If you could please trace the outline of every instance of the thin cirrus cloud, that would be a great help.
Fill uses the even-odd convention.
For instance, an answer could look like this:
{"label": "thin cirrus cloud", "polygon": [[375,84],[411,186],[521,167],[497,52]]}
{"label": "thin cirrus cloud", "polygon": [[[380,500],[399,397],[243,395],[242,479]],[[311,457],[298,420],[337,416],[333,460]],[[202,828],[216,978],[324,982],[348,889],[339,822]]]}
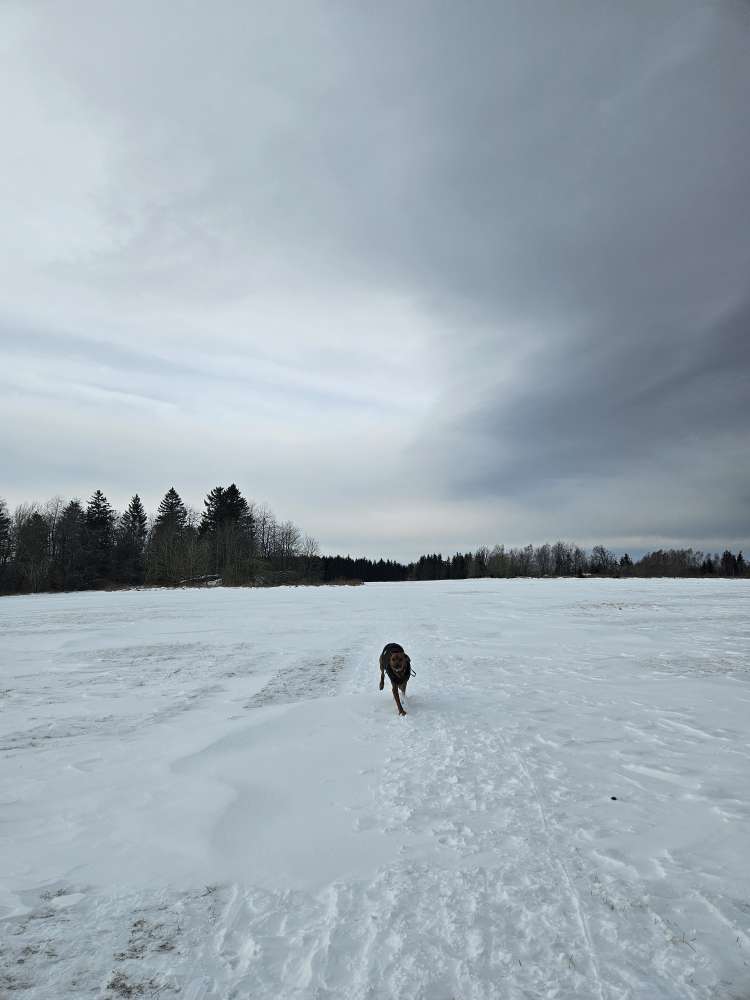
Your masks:
{"label": "thin cirrus cloud", "polygon": [[11,431],[0,440],[1,490],[10,502],[103,489],[120,505],[137,489],[152,506],[172,483],[195,505],[215,482],[233,481],[319,537],[323,548],[410,557],[421,551],[562,537],[638,549],[660,544],[746,545],[748,537],[747,447],[750,238],[747,106],[750,95],[750,14],[743,3],[526,4],[501,4],[243,5],[81,3],[67,10],[10,3],[2,11],[0,113],[6,150],[0,201],[0,263],[6,276],[0,301],[0,418]]}

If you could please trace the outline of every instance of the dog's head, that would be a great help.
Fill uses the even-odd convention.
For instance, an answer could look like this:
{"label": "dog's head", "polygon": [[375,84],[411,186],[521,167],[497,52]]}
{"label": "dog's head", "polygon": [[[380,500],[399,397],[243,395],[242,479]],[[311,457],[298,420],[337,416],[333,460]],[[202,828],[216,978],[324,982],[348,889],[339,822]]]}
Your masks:
{"label": "dog's head", "polygon": [[410,666],[410,659],[404,651],[400,650],[396,650],[390,653],[389,664],[394,673],[399,674],[405,673],[408,666]]}

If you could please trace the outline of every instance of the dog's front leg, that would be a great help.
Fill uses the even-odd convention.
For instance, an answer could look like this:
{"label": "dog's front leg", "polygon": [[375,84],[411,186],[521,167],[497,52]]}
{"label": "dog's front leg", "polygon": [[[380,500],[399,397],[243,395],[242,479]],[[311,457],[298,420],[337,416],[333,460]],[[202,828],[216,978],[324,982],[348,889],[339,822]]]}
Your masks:
{"label": "dog's front leg", "polygon": [[406,715],[406,711],[404,709],[400,700],[398,689],[397,685],[393,684],[392,689],[393,696],[396,703],[399,715],[402,716]]}

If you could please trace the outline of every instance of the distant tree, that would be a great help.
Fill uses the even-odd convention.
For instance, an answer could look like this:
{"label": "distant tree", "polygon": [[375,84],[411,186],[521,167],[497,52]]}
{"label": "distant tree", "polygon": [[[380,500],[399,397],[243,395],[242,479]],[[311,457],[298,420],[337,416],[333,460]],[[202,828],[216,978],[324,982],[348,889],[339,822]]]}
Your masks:
{"label": "distant tree", "polygon": [[747,573],[747,565],[744,558],[741,550],[740,550],[737,557],[737,576],[745,576]]}
{"label": "distant tree", "polygon": [[[255,551],[259,559],[263,562],[269,562],[273,557],[277,532],[277,524],[274,516],[267,506],[262,505],[254,510],[254,529]],[[338,556],[331,558],[339,559],[343,557]]]}
{"label": "distant tree", "polygon": [[[261,552],[258,548],[257,529],[254,509],[243,496],[236,485],[232,483],[226,489],[218,485],[207,494],[198,534],[208,542],[210,566],[213,572],[220,573],[226,582],[241,583],[253,579],[257,569],[256,560],[258,556],[286,571],[290,548],[288,525],[279,526],[264,508],[263,514]],[[297,543],[300,533],[294,528]]]}
{"label": "distant tree", "polygon": [[625,576],[631,575],[633,568],[633,563],[631,558],[627,552],[619,559],[619,566],[621,574]]}
{"label": "distant tree", "polygon": [[[441,553],[434,553],[429,555],[423,555],[411,566],[410,571],[411,578],[417,580],[438,580],[447,578],[450,571],[450,565],[449,561],[444,560]],[[470,553],[465,555],[464,560],[469,575],[474,575],[476,571],[475,557]],[[480,552],[480,561],[482,557]]]}
{"label": "distant tree", "polygon": [[544,577],[552,575],[554,566],[552,550],[549,544],[545,543],[537,548],[535,555],[535,562],[538,575]]}
{"label": "distant tree", "polygon": [[576,577],[580,577],[588,571],[588,559],[585,552],[578,545],[574,545],[572,552],[572,572]]}
{"label": "distant tree", "polygon": [[552,548],[552,556],[554,567],[553,571],[556,576],[570,576],[573,571],[573,559],[571,546],[567,543],[562,541],[557,541]]}
{"label": "distant tree", "polygon": [[199,577],[209,572],[209,547],[206,541],[199,537],[199,530],[200,516],[199,512],[192,508],[188,508],[186,524],[182,534],[183,572],[183,576],[188,579]]}
{"label": "distant tree", "polygon": [[69,591],[83,589],[86,585],[86,514],[79,500],[73,499],[63,509],[58,520],[51,573],[51,585],[53,589]]}
{"label": "distant tree", "polygon": [[590,573],[600,575],[611,575],[615,570],[617,565],[617,561],[612,553],[602,545],[596,545],[592,550],[590,562]]}
{"label": "distant tree", "polygon": [[673,577],[701,576],[704,561],[702,553],[696,552],[691,549],[674,549],[664,550],[660,549],[646,554],[635,564],[633,569],[634,575],[649,577],[660,576]]}
{"label": "distant tree", "polygon": [[[486,546],[481,546],[476,549],[471,558],[468,575],[473,578],[482,578],[488,576],[488,567],[490,555],[490,549]],[[442,571],[442,557],[440,554],[439,558],[441,566],[439,567]],[[440,579],[440,577],[432,577]]]}
{"label": "distant tree", "polygon": [[250,506],[234,483],[226,488],[219,486],[212,489],[208,494],[204,503],[204,511],[201,519],[200,530],[201,535],[214,534],[227,524],[237,525],[250,515]]}
{"label": "distant tree", "polygon": [[250,514],[250,507],[246,499],[243,497],[236,484],[232,483],[224,492],[222,505],[223,509],[222,513],[223,521],[236,524],[244,521]]}
{"label": "distant tree", "polygon": [[188,519],[187,508],[173,485],[166,493],[159,505],[148,541],[146,556],[146,576],[149,582],[175,583],[189,575],[186,571],[186,531]]}
{"label": "distant tree", "polygon": [[21,590],[35,592],[46,589],[48,583],[49,561],[49,540],[48,525],[44,515],[34,506],[30,508],[23,506],[18,509],[16,517],[16,549],[15,560],[19,586]]}
{"label": "distant tree", "polygon": [[458,552],[449,560],[449,576],[453,579],[464,579],[468,576],[472,558],[470,553],[464,554]]}
{"label": "distant tree", "polygon": [[[320,554],[317,540],[309,535],[304,535],[300,543],[299,552],[300,568],[302,575],[306,580],[312,581],[320,578]],[[380,572],[384,572],[385,565],[381,559],[378,564]]]}
{"label": "distant tree", "polygon": [[289,520],[279,525],[278,536],[278,546],[277,559],[280,563],[280,569],[288,569],[299,552],[301,541],[301,536],[299,530],[295,524]]}
{"label": "distant tree", "polygon": [[534,570],[534,552],[533,545],[529,544],[524,549],[519,552],[518,563],[518,575],[525,577],[531,576]]}
{"label": "distant tree", "polygon": [[723,576],[728,577],[733,577],[737,576],[738,567],[737,564],[737,559],[730,550],[726,549],[722,555],[720,565],[720,571]]}
{"label": "distant tree", "polygon": [[54,496],[44,505],[43,514],[47,523],[48,533],[48,554],[51,562],[54,562],[57,546],[57,537],[58,529],[64,506],[63,499],[59,496]]}
{"label": "distant tree", "polygon": [[495,545],[490,552],[487,564],[487,571],[489,576],[495,578],[505,577],[507,575],[506,568],[506,557],[505,550],[503,545]]}
{"label": "distant tree", "polygon": [[143,583],[145,576],[145,550],[147,534],[147,516],[139,495],[135,494],[120,519],[116,533],[115,559],[116,573],[119,580],[132,585]]}
{"label": "distant tree", "polygon": [[0,591],[10,588],[11,562],[13,550],[12,541],[12,522],[5,499],[0,499]]}
{"label": "distant tree", "polygon": [[92,587],[101,586],[112,579],[113,566],[115,513],[106,497],[100,490],[96,490],[90,499],[86,509],[84,552],[85,559],[84,576],[87,586]]}
{"label": "distant tree", "polygon": [[204,503],[204,508],[199,529],[200,536],[210,535],[215,533],[223,521],[223,515],[224,507],[223,498],[225,490],[222,486],[216,486],[208,493]]}
{"label": "distant tree", "polygon": [[154,524],[154,531],[180,532],[185,526],[187,518],[187,510],[181,498],[173,486],[166,493],[159,505]]}

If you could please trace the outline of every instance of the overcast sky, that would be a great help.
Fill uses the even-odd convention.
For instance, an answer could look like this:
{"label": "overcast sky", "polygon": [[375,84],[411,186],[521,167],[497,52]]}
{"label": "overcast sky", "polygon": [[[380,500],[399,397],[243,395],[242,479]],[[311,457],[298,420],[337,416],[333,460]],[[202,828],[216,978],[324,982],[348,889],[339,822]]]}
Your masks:
{"label": "overcast sky", "polygon": [[9,503],[105,492],[119,508],[137,491],[152,510],[170,485],[195,507],[213,485],[232,483],[319,539],[322,550],[411,558],[425,551],[567,539],[634,551],[672,543],[711,548],[750,545],[750,5],[742,0],[591,2],[343,2],[6,2],[0,8],[0,490]]}

